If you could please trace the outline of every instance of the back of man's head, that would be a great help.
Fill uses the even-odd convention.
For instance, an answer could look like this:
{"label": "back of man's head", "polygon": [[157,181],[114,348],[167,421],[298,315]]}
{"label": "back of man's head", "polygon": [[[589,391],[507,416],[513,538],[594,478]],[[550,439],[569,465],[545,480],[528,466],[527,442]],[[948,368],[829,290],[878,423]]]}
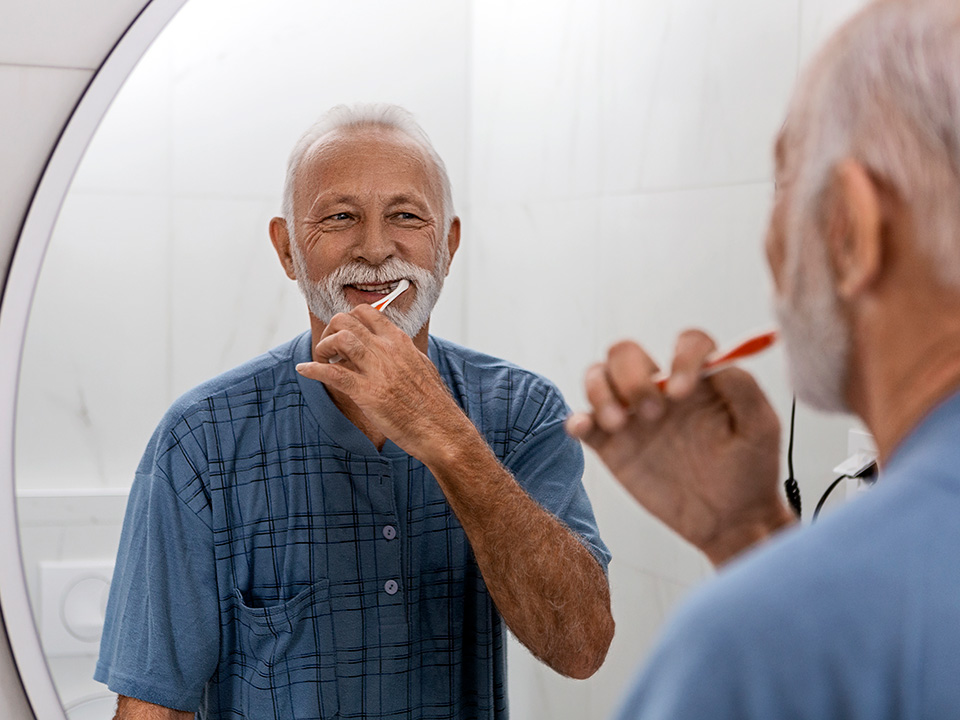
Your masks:
{"label": "back of man's head", "polygon": [[876,0],[846,24],[825,46],[806,71],[794,97],[788,117],[785,137],[800,159],[794,194],[794,212],[817,218],[833,169],[846,157],[857,161],[881,184],[890,190],[910,208],[916,241],[943,283],[960,290],[960,2],[956,0]]}

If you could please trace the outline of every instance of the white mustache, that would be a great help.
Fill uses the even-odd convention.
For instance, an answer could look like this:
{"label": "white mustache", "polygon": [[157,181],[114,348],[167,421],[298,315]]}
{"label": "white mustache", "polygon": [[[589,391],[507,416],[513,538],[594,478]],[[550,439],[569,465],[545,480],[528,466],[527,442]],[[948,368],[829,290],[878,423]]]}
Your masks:
{"label": "white mustache", "polygon": [[424,279],[428,279],[433,276],[428,270],[408,262],[397,259],[391,259],[380,265],[372,266],[364,263],[354,262],[341,266],[331,273],[324,281],[328,288],[338,290],[347,285],[375,285],[393,282],[406,278],[415,286],[423,283]]}

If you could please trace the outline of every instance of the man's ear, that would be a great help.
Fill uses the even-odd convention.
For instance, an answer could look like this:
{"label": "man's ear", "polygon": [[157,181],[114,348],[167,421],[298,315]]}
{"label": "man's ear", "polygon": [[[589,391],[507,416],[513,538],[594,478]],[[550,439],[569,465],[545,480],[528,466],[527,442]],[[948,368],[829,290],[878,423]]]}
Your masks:
{"label": "man's ear", "polygon": [[883,236],[883,214],[880,190],[865,167],[854,159],[845,159],[834,168],[832,181],[826,204],[826,237],[830,259],[834,270],[837,291],[841,298],[849,299],[867,290],[880,276],[884,259]]}
{"label": "man's ear", "polygon": [[296,275],[291,254],[290,239],[286,219],[279,217],[274,217],[270,220],[269,227],[269,232],[272,243],[288,278],[296,281]]}
{"label": "man's ear", "polygon": [[[446,241],[447,241],[451,263],[454,256],[460,245],[461,223],[459,217],[454,217],[450,227]],[[448,276],[450,266],[448,263],[447,274]]]}

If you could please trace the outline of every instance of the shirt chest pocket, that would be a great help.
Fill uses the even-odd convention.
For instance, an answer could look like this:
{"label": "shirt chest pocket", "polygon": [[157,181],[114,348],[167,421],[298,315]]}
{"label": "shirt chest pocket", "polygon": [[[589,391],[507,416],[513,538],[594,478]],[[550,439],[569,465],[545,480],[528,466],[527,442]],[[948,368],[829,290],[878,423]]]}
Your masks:
{"label": "shirt chest pocket", "polygon": [[269,718],[328,720],[339,717],[339,700],[337,692],[336,659],[328,580],[320,580],[283,603],[264,607],[251,607],[245,603],[240,592],[235,591],[234,614],[232,625],[230,655],[227,671],[232,675],[232,704],[235,709],[239,699],[243,716],[258,720]]}

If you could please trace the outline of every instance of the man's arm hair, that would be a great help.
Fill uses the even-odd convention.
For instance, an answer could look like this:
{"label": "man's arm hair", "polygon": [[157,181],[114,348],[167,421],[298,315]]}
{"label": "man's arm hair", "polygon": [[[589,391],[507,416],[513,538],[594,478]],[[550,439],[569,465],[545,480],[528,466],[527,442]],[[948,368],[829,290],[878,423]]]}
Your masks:
{"label": "man's arm hair", "polygon": [[195,713],[176,710],[137,699],[120,695],[118,699],[117,708],[114,720],[191,720],[195,717]]}

